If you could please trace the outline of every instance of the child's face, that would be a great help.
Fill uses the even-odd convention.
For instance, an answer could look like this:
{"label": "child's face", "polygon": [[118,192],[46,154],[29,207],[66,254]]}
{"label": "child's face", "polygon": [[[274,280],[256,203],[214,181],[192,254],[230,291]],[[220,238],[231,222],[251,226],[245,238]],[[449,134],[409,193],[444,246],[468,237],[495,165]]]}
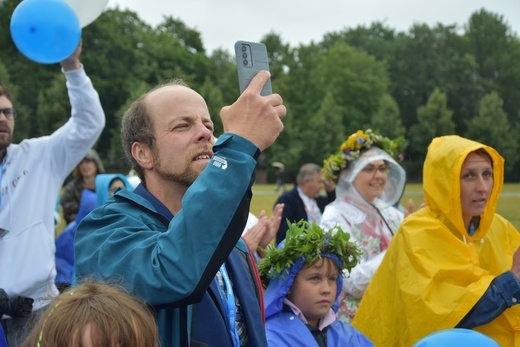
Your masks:
{"label": "child's face", "polygon": [[318,327],[319,321],[322,318],[328,313],[336,298],[337,286],[337,279],[339,275],[339,270],[336,264],[330,258],[322,258],[310,267],[306,266],[299,271],[286,297],[299,308],[306,318],[309,324]]}

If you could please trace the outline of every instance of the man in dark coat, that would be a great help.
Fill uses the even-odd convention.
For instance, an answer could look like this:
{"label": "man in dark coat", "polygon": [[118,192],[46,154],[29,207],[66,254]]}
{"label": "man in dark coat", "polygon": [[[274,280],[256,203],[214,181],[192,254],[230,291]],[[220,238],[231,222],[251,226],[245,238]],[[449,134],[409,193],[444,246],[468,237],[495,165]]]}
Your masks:
{"label": "man in dark coat", "polygon": [[[335,185],[324,181],[321,172],[321,167],[313,163],[308,163],[301,166],[296,179],[296,187],[280,196],[277,200],[275,205],[282,202],[285,206],[282,215],[282,220],[276,236],[276,243],[279,244],[285,237],[288,226],[287,222],[297,222],[303,219],[311,223],[319,224],[325,206],[335,200]],[[320,191],[325,188],[328,196],[321,196]]]}

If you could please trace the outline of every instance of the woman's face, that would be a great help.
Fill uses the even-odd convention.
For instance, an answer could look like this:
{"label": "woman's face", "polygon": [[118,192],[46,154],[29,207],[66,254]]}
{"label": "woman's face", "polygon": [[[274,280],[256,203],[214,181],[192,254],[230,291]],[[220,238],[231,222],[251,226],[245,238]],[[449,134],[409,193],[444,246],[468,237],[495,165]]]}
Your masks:
{"label": "woman's face", "polygon": [[354,185],[359,193],[363,196],[363,198],[369,202],[373,202],[375,198],[379,197],[382,193],[385,187],[387,181],[388,167],[385,161],[381,160],[371,162],[371,163],[367,165],[361,170],[357,176],[354,181]]}
{"label": "woman's face", "polygon": [[464,222],[466,229],[468,228],[472,218],[483,213],[494,185],[492,164],[486,156],[476,153],[470,153],[465,160],[461,168],[460,183],[460,196],[462,213]]}
{"label": "woman's face", "polygon": [[98,172],[98,168],[97,163],[93,160],[85,158],[80,162],[79,167],[79,169],[81,174],[83,178],[94,177]]}

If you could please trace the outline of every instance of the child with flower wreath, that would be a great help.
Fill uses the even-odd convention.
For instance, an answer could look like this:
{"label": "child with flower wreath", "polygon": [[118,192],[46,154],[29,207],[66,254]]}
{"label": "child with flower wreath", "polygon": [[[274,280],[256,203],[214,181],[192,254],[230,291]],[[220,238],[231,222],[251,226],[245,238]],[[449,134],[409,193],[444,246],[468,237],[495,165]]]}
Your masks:
{"label": "child with flower wreath", "polygon": [[324,161],[322,172],[325,178],[336,182],[336,199],[325,208],[320,224],[324,229],[338,226],[351,235],[351,240],[357,243],[362,249],[361,261],[348,273],[343,274],[343,290],[339,297],[340,305],[337,317],[350,325],[355,315],[362,297],[369,283],[382,260],[394,233],[396,232],[404,217],[403,213],[394,206],[398,204],[404,190],[406,181],[405,171],[397,162],[400,158],[398,148],[402,139],[392,140],[370,130],[359,130],[348,137],[337,152]]}
{"label": "child with flower wreath", "polygon": [[265,293],[266,325],[267,342],[269,347],[294,346],[316,346],[320,347],[335,346],[349,346],[358,347],[373,346],[372,342],[352,326],[336,319],[334,304],[342,287],[342,270],[349,270],[358,262],[359,252],[356,245],[349,241],[349,235],[337,227],[325,231],[315,224],[311,225],[303,220],[289,225],[285,240],[279,244],[278,248],[272,247],[266,250],[266,255],[259,263],[259,269],[262,281],[267,287]]}

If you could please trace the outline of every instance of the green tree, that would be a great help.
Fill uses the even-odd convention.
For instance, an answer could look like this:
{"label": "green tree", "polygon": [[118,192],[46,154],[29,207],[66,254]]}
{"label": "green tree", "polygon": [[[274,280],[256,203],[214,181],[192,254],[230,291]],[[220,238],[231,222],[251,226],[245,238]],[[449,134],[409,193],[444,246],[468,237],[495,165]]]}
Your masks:
{"label": "green tree", "polygon": [[426,154],[428,145],[434,137],[445,135],[455,134],[455,126],[452,117],[453,111],[448,108],[447,103],[447,98],[446,93],[442,92],[436,87],[425,105],[419,107],[417,111],[417,123],[412,126],[408,134],[409,144],[409,153],[411,153],[411,160],[415,163],[410,163],[411,175],[417,177],[419,169],[421,168]]}
{"label": "green tree", "polygon": [[480,103],[478,115],[469,121],[466,137],[488,145],[496,149],[506,160],[506,174],[512,173],[519,158],[518,149],[519,146],[517,136],[517,131],[508,120],[507,115],[503,109],[503,101],[495,91],[483,97]]}
{"label": "green tree", "polygon": [[37,96],[38,102],[37,114],[42,116],[37,119],[38,123],[38,127],[37,131],[42,134],[50,134],[65,123],[70,117],[71,109],[65,84],[65,77],[61,74],[54,77],[51,81],[49,87],[41,91]]}
{"label": "green tree", "polygon": [[315,94],[321,100],[328,91],[333,95],[342,112],[342,121],[346,129],[359,129],[367,125],[371,116],[376,112],[381,97],[388,92],[388,77],[385,64],[364,52],[355,49],[342,42],[338,42],[323,54],[315,69],[317,82]]}
{"label": "green tree", "polygon": [[478,76],[482,79],[488,93],[494,91],[498,92],[504,101],[504,110],[507,114],[510,121],[515,122],[520,121],[519,117],[520,111],[520,90],[517,88],[520,83],[520,67],[518,63],[520,60],[520,41],[516,35],[512,33],[510,28],[501,15],[494,14],[483,9],[472,14],[468,24],[466,36],[468,40],[471,51],[475,58],[478,65]]}
{"label": "green tree", "polygon": [[[394,56],[389,62],[389,73],[391,81],[391,93],[399,105],[404,125],[408,128],[415,122],[417,108],[425,104],[431,94],[437,86],[442,86],[443,90],[450,96],[450,100],[458,100],[466,97],[456,97],[452,94],[460,95],[463,90],[470,89],[475,82],[471,80],[475,66],[470,65],[471,61],[464,59],[467,45],[460,36],[455,25],[441,25],[431,28],[425,24],[414,24],[408,34],[400,33],[395,40]],[[467,114],[463,114],[457,109],[456,115],[460,115],[463,119],[467,119]]]}
{"label": "green tree", "polygon": [[389,62],[393,60],[396,35],[395,30],[390,28],[383,23],[379,22],[374,22],[367,27],[363,26],[358,26],[353,29],[347,29],[341,32],[334,32],[325,34],[322,43],[323,47],[332,47],[337,41],[342,41],[355,48],[364,51],[377,59],[377,60]]}
{"label": "green tree", "polygon": [[[377,130],[381,134],[392,139],[400,137],[404,137],[406,133],[406,129],[402,123],[400,116],[399,107],[391,95],[387,94],[381,98],[377,112],[372,117],[370,125],[373,130]],[[401,147],[403,151],[405,146]]]}
{"label": "green tree", "polygon": [[267,48],[268,52],[270,69],[272,79],[275,80],[287,70],[289,65],[292,60],[291,52],[289,44],[285,43],[279,35],[273,32],[270,32],[262,38],[261,42],[265,44]]}
{"label": "green tree", "polygon": [[317,113],[311,117],[307,128],[303,130],[304,138],[309,139],[305,143],[304,150],[301,156],[302,162],[314,162],[321,165],[323,160],[338,149],[339,145],[346,139],[345,129],[341,117],[342,112],[340,106],[338,106],[332,93],[329,91],[325,96]]}

